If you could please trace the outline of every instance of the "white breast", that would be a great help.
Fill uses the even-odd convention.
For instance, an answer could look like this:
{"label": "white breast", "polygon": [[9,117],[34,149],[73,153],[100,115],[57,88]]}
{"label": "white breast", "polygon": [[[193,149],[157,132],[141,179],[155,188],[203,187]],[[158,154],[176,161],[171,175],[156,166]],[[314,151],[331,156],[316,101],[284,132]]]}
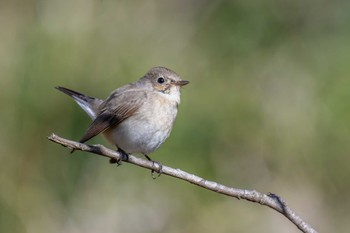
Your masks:
{"label": "white breast", "polygon": [[108,140],[119,148],[123,149],[126,153],[136,153],[149,154],[158,148],[166,139],[170,133],[177,114],[177,106],[180,100],[180,95],[172,95],[156,92],[149,95],[140,109],[133,115],[114,128],[109,130],[104,133]]}

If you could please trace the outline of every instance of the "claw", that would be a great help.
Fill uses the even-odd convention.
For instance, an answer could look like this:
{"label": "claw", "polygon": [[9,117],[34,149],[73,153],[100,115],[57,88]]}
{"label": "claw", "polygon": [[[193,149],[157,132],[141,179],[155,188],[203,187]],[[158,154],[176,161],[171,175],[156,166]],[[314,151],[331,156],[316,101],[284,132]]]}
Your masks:
{"label": "claw", "polygon": [[[160,162],[152,160],[149,156],[145,154],[144,156],[148,159],[147,160],[151,161],[153,164],[154,167],[156,163],[159,168],[157,171],[153,169],[151,171],[151,176],[154,180],[155,179],[160,176],[163,172],[162,169],[163,165]],[[156,176],[153,174],[157,173],[158,175]]]}
{"label": "claw", "polygon": [[109,160],[110,164],[116,164],[117,162],[117,166],[121,165],[121,163],[122,165],[121,160],[118,160],[114,158],[112,158]]}
{"label": "claw", "polygon": [[122,161],[128,161],[129,157],[129,155],[121,149],[119,147],[117,151],[117,152],[121,154],[121,159],[117,160],[119,159],[112,158],[108,161],[112,164],[118,163],[117,164],[117,166],[120,166],[122,163]]}
{"label": "claw", "polygon": [[[160,176],[163,172],[162,169],[163,165],[157,161],[152,161],[153,163],[153,167],[156,163],[159,168],[158,171],[152,170],[151,173],[152,178],[155,179]],[[154,175],[155,171],[158,175],[156,176]]]}

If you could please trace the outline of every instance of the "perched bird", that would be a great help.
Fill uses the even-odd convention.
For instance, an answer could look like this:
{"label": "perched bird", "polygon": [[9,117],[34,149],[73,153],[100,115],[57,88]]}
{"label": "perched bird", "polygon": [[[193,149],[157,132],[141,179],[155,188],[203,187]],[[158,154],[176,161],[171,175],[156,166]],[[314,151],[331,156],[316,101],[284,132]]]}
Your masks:
{"label": "perched bird", "polygon": [[177,113],[180,100],[180,88],[190,82],[181,79],[174,71],[164,67],[154,67],[147,72],[144,76],[137,81],[126,85],[114,90],[106,100],[91,97],[63,87],[55,87],[59,90],[72,97],[79,106],[92,118],[93,122],[87,130],[85,134],[79,141],[83,143],[101,133],[106,137],[108,141],[115,145],[122,154],[126,156],[133,153],[142,153],[148,160],[152,161],[148,155],[159,147],[168,137],[172,129]]}

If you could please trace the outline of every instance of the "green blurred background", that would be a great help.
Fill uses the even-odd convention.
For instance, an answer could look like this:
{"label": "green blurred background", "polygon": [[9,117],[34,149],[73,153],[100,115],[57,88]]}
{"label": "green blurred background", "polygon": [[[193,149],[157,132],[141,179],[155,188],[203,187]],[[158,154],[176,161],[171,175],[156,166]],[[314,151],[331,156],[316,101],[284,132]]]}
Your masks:
{"label": "green blurred background", "polygon": [[[191,83],[183,89],[178,118],[170,138],[150,157],[163,163],[233,187],[276,193],[282,196],[297,213],[321,232],[349,232],[350,158],[350,2],[345,0],[225,1],[164,1],[58,0],[40,1],[1,0],[0,5],[0,101],[1,111],[0,158],[0,232],[249,232],[299,232],[289,221],[269,208],[223,196],[166,176],[153,180],[149,171],[127,164],[117,167],[109,164],[107,159],[80,152],[70,155],[69,150],[49,141],[45,138],[53,132],[70,139],[79,139],[91,121],[73,101],[53,88],[57,85],[65,86],[103,99],[115,88],[138,79],[151,67],[160,65],[171,68]],[[111,147],[99,136],[88,143],[102,143]]]}

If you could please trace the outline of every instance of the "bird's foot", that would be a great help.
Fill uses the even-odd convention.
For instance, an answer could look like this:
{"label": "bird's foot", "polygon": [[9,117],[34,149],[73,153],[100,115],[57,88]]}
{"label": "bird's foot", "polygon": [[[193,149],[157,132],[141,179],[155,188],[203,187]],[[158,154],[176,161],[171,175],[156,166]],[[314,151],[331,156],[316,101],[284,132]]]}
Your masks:
{"label": "bird's foot", "polygon": [[121,155],[121,158],[119,159],[112,158],[108,161],[112,164],[113,164],[117,163],[117,167],[118,166],[122,164],[122,161],[128,161],[129,157],[129,156],[126,152],[121,149],[118,148],[117,152]]}
{"label": "bird's foot", "polygon": [[[151,171],[151,175],[153,179],[155,179],[160,176],[163,172],[162,169],[163,165],[160,162],[152,160],[149,156],[145,154],[144,156],[148,159],[146,160],[148,160],[152,162],[154,167],[157,167],[156,171],[155,169],[152,169]],[[155,174],[156,173],[159,175],[155,176]]]}

